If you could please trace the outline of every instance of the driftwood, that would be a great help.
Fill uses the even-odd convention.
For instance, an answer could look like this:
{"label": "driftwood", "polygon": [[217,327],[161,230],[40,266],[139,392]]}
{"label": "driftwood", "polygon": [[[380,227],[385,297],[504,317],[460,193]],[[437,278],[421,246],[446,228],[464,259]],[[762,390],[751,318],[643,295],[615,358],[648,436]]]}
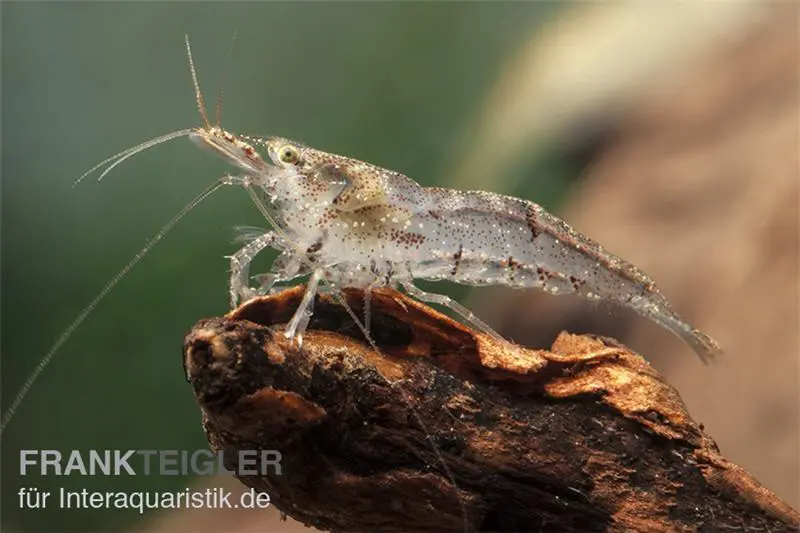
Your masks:
{"label": "driftwood", "polygon": [[[268,493],[279,510],[307,525],[329,531],[796,531],[800,515],[721,454],[712,439],[689,416],[677,393],[640,357],[611,339],[562,333],[548,351],[511,346],[480,335],[442,315],[391,290],[373,291],[371,332],[381,352],[371,349],[347,312],[327,295],[319,298],[301,349],[284,339],[280,325],[288,322],[302,295],[302,286],[249,302],[223,318],[203,320],[187,335],[184,352],[185,370],[202,411],[203,424],[212,449],[224,451],[226,467],[236,469],[239,450],[273,449],[281,452],[281,475],[238,475],[243,484]],[[345,295],[358,314],[364,295],[354,290]]]}

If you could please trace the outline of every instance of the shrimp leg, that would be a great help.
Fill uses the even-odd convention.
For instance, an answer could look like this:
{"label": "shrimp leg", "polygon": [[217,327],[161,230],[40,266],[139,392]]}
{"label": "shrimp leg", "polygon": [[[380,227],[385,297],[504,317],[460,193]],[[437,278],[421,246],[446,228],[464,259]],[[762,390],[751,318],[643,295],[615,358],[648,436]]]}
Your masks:
{"label": "shrimp leg", "polygon": [[309,273],[310,269],[307,264],[305,266],[297,256],[284,251],[276,258],[271,267],[270,272],[254,275],[251,279],[257,280],[259,284],[259,288],[254,291],[258,295],[264,295],[272,293],[276,289],[272,289],[277,283],[290,281],[296,278]]}
{"label": "shrimp leg", "polygon": [[306,290],[303,298],[288,325],[284,334],[287,339],[296,339],[298,346],[302,346],[302,337],[313,313],[313,307],[318,285],[322,277],[322,270],[315,270],[311,275],[306,286]]}
{"label": "shrimp leg", "polygon": [[275,242],[277,236],[274,232],[270,231],[254,239],[231,256],[229,256],[230,262],[230,283],[229,287],[230,301],[231,308],[235,308],[240,300],[244,301],[256,296],[258,292],[248,287],[249,268],[250,264],[255,256],[263,250],[271,245]]}
{"label": "shrimp leg", "polygon": [[408,294],[426,303],[432,303],[444,306],[454,311],[471,324],[486,334],[500,341],[506,340],[467,308],[458,302],[445,295],[427,292],[417,287],[411,281],[405,281],[400,283]]}

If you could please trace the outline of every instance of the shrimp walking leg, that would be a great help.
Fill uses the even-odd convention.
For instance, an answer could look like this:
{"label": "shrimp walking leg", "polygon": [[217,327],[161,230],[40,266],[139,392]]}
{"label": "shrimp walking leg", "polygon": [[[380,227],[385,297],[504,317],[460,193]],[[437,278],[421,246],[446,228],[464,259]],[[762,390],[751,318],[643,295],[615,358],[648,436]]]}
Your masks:
{"label": "shrimp walking leg", "polygon": [[372,290],[380,283],[380,279],[376,278],[364,291],[363,298],[363,307],[364,323],[364,327],[367,333],[370,333],[371,329],[371,298]]}
{"label": "shrimp walking leg", "polygon": [[322,271],[316,270],[311,274],[306,287],[306,291],[295,313],[286,328],[285,335],[286,339],[296,339],[298,346],[302,345],[302,337],[313,313],[313,305],[317,290],[318,285],[322,276]]}
{"label": "shrimp walking leg", "polygon": [[458,314],[471,324],[486,334],[504,342],[503,337],[496,332],[467,308],[456,301],[445,295],[427,292],[420,289],[410,282],[406,281],[401,284],[408,294],[426,303],[432,303],[444,306],[452,310]]}
{"label": "shrimp walking leg", "polygon": [[270,231],[254,239],[231,256],[229,256],[230,262],[230,282],[229,291],[231,308],[236,308],[240,298],[243,302],[255,296],[257,292],[249,287],[249,267],[254,257],[264,249],[268,247],[276,241],[276,234]]}
{"label": "shrimp walking leg", "polygon": [[288,282],[309,273],[310,269],[294,254],[284,251],[276,258],[271,267],[270,272],[258,274],[251,278],[258,282],[259,288],[254,291],[258,295],[266,295],[278,291],[274,287],[277,283]]}

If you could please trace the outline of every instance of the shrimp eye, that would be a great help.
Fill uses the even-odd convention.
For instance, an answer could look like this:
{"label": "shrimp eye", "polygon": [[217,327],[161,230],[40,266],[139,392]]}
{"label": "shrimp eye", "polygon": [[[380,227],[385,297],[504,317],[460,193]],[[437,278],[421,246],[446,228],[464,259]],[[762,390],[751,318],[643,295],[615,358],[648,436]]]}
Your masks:
{"label": "shrimp eye", "polygon": [[288,164],[297,164],[300,158],[298,150],[294,146],[288,145],[283,145],[278,151],[278,156],[281,161]]}

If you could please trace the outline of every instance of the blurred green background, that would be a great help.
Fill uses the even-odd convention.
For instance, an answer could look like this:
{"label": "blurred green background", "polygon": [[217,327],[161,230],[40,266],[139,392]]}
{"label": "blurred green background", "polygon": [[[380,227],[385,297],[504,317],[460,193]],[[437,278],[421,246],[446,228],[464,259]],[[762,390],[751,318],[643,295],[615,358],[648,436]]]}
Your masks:
{"label": "blurred green background", "polygon": [[[4,413],[31,369],[82,308],[175,212],[228,168],[183,138],[136,156],[99,183],[91,179],[72,190],[71,185],[82,172],[109,155],[159,134],[199,124],[183,42],[184,33],[190,34],[201,86],[211,103],[224,79],[223,125],[236,133],[285,135],[324,150],[342,153],[405,173],[424,185],[448,185],[447,172],[459,159],[458,149],[506,58],[558,7],[553,3],[105,3],[5,2],[2,6],[2,395]],[[2,530],[7,531],[108,531],[132,526],[139,517],[132,511],[19,510],[18,489],[162,490],[183,488],[190,480],[174,477],[19,477],[19,449],[195,449],[207,447],[190,388],[184,381],[181,364],[182,337],[197,320],[227,311],[227,255],[235,250],[232,228],[237,225],[266,225],[242,190],[221,191],[189,214],[106,299],[54,358],[2,436]],[[523,196],[553,208],[580,167],[563,154],[553,153],[500,175],[486,176],[485,189]],[[232,56],[227,55],[235,31],[238,35]],[[272,255],[268,254],[258,263],[266,268]]]}

